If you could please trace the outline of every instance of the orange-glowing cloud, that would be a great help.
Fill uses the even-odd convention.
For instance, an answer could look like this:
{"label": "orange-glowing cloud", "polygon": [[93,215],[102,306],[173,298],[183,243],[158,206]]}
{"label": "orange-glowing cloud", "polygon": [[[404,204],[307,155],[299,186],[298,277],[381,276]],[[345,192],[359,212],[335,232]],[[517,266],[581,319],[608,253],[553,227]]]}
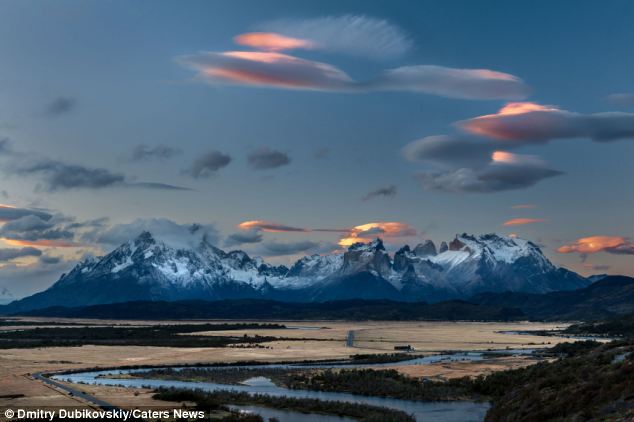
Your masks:
{"label": "orange-glowing cloud", "polygon": [[3,238],[2,239],[4,242],[10,245],[17,246],[22,246],[45,247],[78,247],[82,245],[74,242],[61,240],[40,239],[36,240],[24,240]]}
{"label": "orange-glowing cloud", "polygon": [[507,104],[494,114],[484,115],[457,123],[462,129],[472,134],[505,140],[524,140],[529,139],[544,140],[566,134],[567,130],[566,126],[568,117],[570,113],[552,106],[546,106],[530,102],[513,102]]}
{"label": "orange-glowing cloud", "polygon": [[511,164],[519,162],[519,157],[515,154],[509,152],[503,151],[494,151],[491,158],[495,162],[502,163]]}
{"label": "orange-glowing cloud", "polygon": [[[551,106],[546,106],[535,103],[529,102],[511,102],[502,107],[498,112],[497,115],[514,115],[532,112],[541,111],[560,111],[559,109]],[[487,117],[486,115],[481,117]]]}
{"label": "orange-glowing cloud", "polygon": [[562,246],[556,250],[561,253],[570,253],[591,254],[601,252],[606,252],[614,254],[634,254],[634,243],[623,237],[617,236],[592,236],[578,239],[572,244]]}
{"label": "orange-glowing cloud", "polygon": [[339,240],[339,245],[346,247],[356,243],[366,243],[372,241],[374,238],[379,237],[389,238],[400,237],[415,236],[417,233],[415,229],[406,223],[398,222],[373,222],[353,227],[346,235]]}
{"label": "orange-glowing cloud", "polygon": [[244,230],[260,230],[266,232],[272,232],[276,233],[283,232],[305,232],[312,231],[309,229],[289,226],[272,222],[261,220],[249,220],[241,223],[237,225],[238,228]]}
{"label": "orange-glowing cloud", "polygon": [[312,49],[316,47],[315,43],[309,40],[285,36],[277,33],[267,32],[253,32],[239,35],[234,37],[234,41],[238,44],[269,51],[280,51],[294,49]]}
{"label": "orange-glowing cloud", "polygon": [[507,221],[503,223],[503,226],[512,226],[525,225],[544,222],[548,221],[546,219],[536,218],[516,218]]}

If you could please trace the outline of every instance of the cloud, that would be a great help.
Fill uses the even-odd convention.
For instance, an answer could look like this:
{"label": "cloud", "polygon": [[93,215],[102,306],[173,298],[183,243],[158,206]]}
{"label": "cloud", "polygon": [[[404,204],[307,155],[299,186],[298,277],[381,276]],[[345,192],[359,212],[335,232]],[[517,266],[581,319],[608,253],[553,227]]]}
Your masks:
{"label": "cloud", "polygon": [[187,187],[180,186],[162,183],[156,182],[127,182],[125,186],[132,188],[139,188],[159,190],[178,191],[193,191],[194,189]]}
{"label": "cloud", "polygon": [[374,198],[381,197],[394,197],[397,193],[397,188],[393,185],[383,187],[379,188],[372,191],[363,196],[362,201],[367,201]]}
{"label": "cloud", "polygon": [[263,251],[266,255],[275,256],[296,255],[294,254],[303,253],[313,250],[319,247],[321,243],[305,240],[307,241],[287,242],[283,242],[269,241],[262,244]]}
{"label": "cloud", "polygon": [[374,90],[406,91],[418,92],[452,98],[485,100],[490,99],[497,99],[516,100],[525,98],[529,92],[527,85],[519,78],[511,74],[485,69],[461,69],[432,65],[417,65],[401,67],[387,71],[375,81],[369,83],[369,87]]}
{"label": "cloud", "polygon": [[44,254],[39,257],[39,261],[43,264],[51,265],[58,264],[62,261],[62,258],[56,256],[44,255]]}
{"label": "cloud", "polygon": [[556,250],[560,253],[577,253],[585,255],[603,252],[620,255],[634,255],[634,242],[633,242],[626,238],[618,236],[592,236],[578,239],[571,244],[561,246]]}
{"label": "cloud", "polygon": [[113,187],[125,187],[172,190],[190,190],[189,188],[154,182],[129,182],[124,174],[111,171],[104,168],[90,167],[80,164],[69,163],[59,160],[41,157],[37,154],[14,151],[0,140],[0,153],[10,156],[10,160],[4,165],[4,169],[7,173],[22,176],[32,176],[40,179],[41,183],[36,186],[36,191],[58,192],[63,190],[84,189],[99,189]]}
{"label": "cloud", "polygon": [[511,206],[511,209],[533,209],[537,207],[536,205],[532,204],[519,204]]}
{"label": "cloud", "polygon": [[298,38],[294,38],[271,32],[252,32],[250,33],[245,33],[234,37],[234,42],[239,45],[242,45],[268,51],[279,51],[297,49],[313,49],[318,46],[312,41]]}
{"label": "cloud", "polygon": [[216,150],[212,150],[197,158],[185,172],[194,178],[207,178],[215,174],[219,170],[229,165],[232,160],[230,156]]}
{"label": "cloud", "polygon": [[348,14],[339,16],[329,16],[307,19],[283,19],[270,22],[260,25],[259,29],[274,32],[286,36],[310,41],[313,47],[328,51],[378,59],[393,58],[402,55],[411,49],[413,44],[407,35],[399,28],[386,20],[359,15]]}
{"label": "cloud", "polygon": [[225,241],[225,246],[234,246],[236,245],[258,243],[263,240],[263,236],[260,229],[255,228],[244,232],[240,232],[229,235]]}
{"label": "cloud", "polygon": [[372,241],[375,237],[380,237],[388,239],[404,237],[409,237],[418,235],[416,229],[406,223],[398,222],[373,222],[356,226],[351,229],[339,240],[339,245],[346,247],[356,243],[366,243]]}
{"label": "cloud", "polygon": [[470,133],[502,140],[513,141],[521,143],[543,143],[554,139],[575,138],[588,138],[598,142],[605,142],[634,138],[634,114],[621,112],[611,112],[588,114],[575,113],[552,106],[545,106],[533,103],[509,103],[495,114],[486,115],[462,121],[457,123],[459,127]]}
{"label": "cloud", "polygon": [[263,147],[251,152],[248,156],[248,163],[253,169],[260,170],[277,168],[289,164],[291,160],[289,156],[285,153],[265,147]]}
{"label": "cloud", "polygon": [[36,216],[44,220],[49,220],[52,216],[52,214],[46,211],[37,209],[20,208],[8,205],[0,204],[0,222],[5,222],[15,220],[27,216]]}
{"label": "cloud", "polygon": [[133,161],[146,161],[156,159],[163,160],[171,158],[182,153],[181,149],[163,145],[148,146],[141,144],[134,147],[130,159]]}
{"label": "cloud", "polygon": [[219,238],[217,230],[214,225],[210,224],[186,223],[179,223],[169,219],[163,218],[151,218],[143,219],[139,218],[129,223],[122,223],[101,229],[97,229],[84,234],[82,238],[85,241],[91,242],[110,247],[118,246],[137,236],[145,231],[150,232],[155,238],[173,246],[180,248],[189,248],[198,246],[200,242],[205,241],[212,244],[216,244]]}
{"label": "cloud", "polygon": [[2,238],[8,243],[26,246],[55,246],[64,247],[77,246],[74,240],[75,232],[64,225],[69,221],[64,216],[58,215],[44,219],[37,215],[30,214],[7,222],[0,229],[0,238]]}
{"label": "cloud", "polygon": [[31,247],[24,247],[19,249],[17,248],[0,248],[0,262],[5,262],[24,257],[38,257],[42,255],[41,250]]}
{"label": "cloud", "polygon": [[197,72],[197,78],[204,82],[212,84],[226,84],[312,90],[349,90],[354,84],[351,78],[342,71],[328,64],[307,60],[276,52],[232,51],[227,52],[203,52],[191,55],[181,56],[176,59],[178,63]]}
{"label": "cloud", "polygon": [[499,147],[495,142],[488,140],[442,135],[430,136],[412,142],[408,144],[402,149],[402,153],[405,159],[414,162],[428,162],[452,167],[459,166],[468,166],[488,163],[491,158],[491,154]]}
{"label": "cloud", "polygon": [[43,189],[50,192],[62,190],[85,188],[96,189],[115,186],[124,184],[125,176],[119,173],[115,173],[103,168],[92,168],[76,164],[71,164],[56,160],[43,158],[32,161],[24,161],[14,166],[13,169],[16,174],[24,176],[32,175],[40,177],[43,182]]}
{"label": "cloud", "polygon": [[606,97],[607,101],[616,106],[625,107],[634,107],[634,93],[615,93],[609,95]]}
{"label": "cloud", "polygon": [[511,219],[503,223],[503,226],[512,226],[525,225],[539,223],[546,222],[547,220],[539,218],[514,218],[516,219]]}
{"label": "cloud", "polygon": [[535,156],[514,154],[502,151],[497,151],[492,154],[491,161],[483,167],[469,168],[461,168],[440,172],[421,172],[417,176],[425,190],[458,193],[464,192],[477,193],[486,193],[526,188],[534,185],[544,179],[553,177],[563,174],[559,171],[552,169],[543,161]]}
{"label": "cloud", "polygon": [[46,116],[56,117],[71,112],[75,108],[77,103],[76,99],[68,97],[56,97],[51,103],[47,105],[45,112]]}
{"label": "cloud", "polygon": [[238,228],[244,230],[260,230],[266,232],[305,232],[312,231],[309,229],[285,225],[263,220],[250,220],[238,224]]}

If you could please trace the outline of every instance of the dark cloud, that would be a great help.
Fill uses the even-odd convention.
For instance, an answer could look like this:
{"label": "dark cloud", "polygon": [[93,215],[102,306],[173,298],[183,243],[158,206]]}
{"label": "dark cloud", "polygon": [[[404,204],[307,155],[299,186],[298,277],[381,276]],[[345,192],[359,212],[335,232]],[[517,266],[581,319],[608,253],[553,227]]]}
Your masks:
{"label": "dark cloud", "polygon": [[21,153],[17,160],[7,165],[8,172],[22,176],[31,176],[39,178],[42,182],[37,186],[38,190],[50,192],[79,189],[98,189],[114,187],[125,187],[170,190],[190,190],[190,188],[155,182],[133,182],[127,181],[126,175],[103,168],[90,167],[79,164],[67,163],[59,160],[44,158],[31,158]]}
{"label": "dark cloud", "polygon": [[16,165],[13,170],[19,175],[26,176],[33,175],[41,178],[43,182],[43,189],[50,192],[62,190],[77,189],[83,188],[96,189],[115,186],[124,184],[125,176],[119,173],[115,173],[103,168],[92,168],[81,165],[65,163],[61,161],[49,159],[41,159],[33,161],[25,161]]}
{"label": "dark cloud", "polygon": [[382,187],[374,190],[370,192],[363,196],[362,200],[367,201],[374,198],[381,197],[394,197],[397,193],[397,188],[393,185],[389,185],[391,186]]}
{"label": "dark cloud", "polygon": [[246,244],[258,243],[263,240],[263,236],[261,230],[253,229],[242,232],[234,233],[228,236],[225,242],[225,246],[233,246],[237,245]]}
{"label": "dark cloud", "polygon": [[181,149],[163,145],[148,146],[143,144],[136,146],[133,150],[130,157],[132,161],[144,161],[156,159],[163,160],[171,158],[182,153]]}
{"label": "dark cloud", "polygon": [[42,264],[46,264],[51,265],[60,263],[63,260],[59,257],[58,257],[47,255],[40,255],[39,260]]}
{"label": "dark cloud", "polygon": [[41,250],[33,247],[25,247],[21,248],[0,248],[0,262],[5,262],[24,257],[38,257],[42,255]]}
{"label": "dark cloud", "polygon": [[417,175],[425,190],[458,193],[462,192],[483,193],[520,189],[529,187],[544,179],[561,175],[561,172],[550,168],[542,161],[534,157],[514,155],[516,161],[510,162],[498,162],[494,161],[481,168],[463,168],[442,172],[424,172]]}
{"label": "dark cloud", "polygon": [[56,97],[51,103],[47,105],[46,110],[46,115],[53,117],[59,116],[71,112],[75,108],[77,103],[76,99],[68,97]]}
{"label": "dark cloud", "polygon": [[218,151],[212,150],[197,158],[185,172],[187,174],[194,178],[206,178],[212,176],[219,170],[229,165],[232,160],[230,156]]}
{"label": "dark cloud", "polygon": [[610,265],[600,264],[584,264],[584,268],[589,269],[595,271],[608,271],[611,267]]}
{"label": "dark cloud", "polygon": [[498,148],[503,147],[499,142],[481,139],[455,136],[438,135],[426,137],[412,142],[405,146],[402,151],[404,157],[408,160],[414,162],[426,162],[440,164],[446,166],[454,167],[480,165],[485,164],[490,161],[492,153]]}
{"label": "dark cloud", "polygon": [[289,164],[291,160],[289,156],[285,153],[265,147],[263,147],[251,152],[248,156],[248,164],[254,169],[261,170],[277,168]]}
{"label": "dark cloud", "polygon": [[59,216],[52,217],[47,220],[35,215],[28,215],[6,222],[0,229],[0,237],[9,239],[27,244],[36,244],[44,246],[70,246],[74,244],[73,240],[75,235],[74,231],[65,226],[66,221],[65,217]]}
{"label": "dark cloud", "polygon": [[136,182],[134,183],[130,182],[125,185],[132,188],[139,188],[159,190],[185,191],[193,191],[194,189],[186,187],[155,182]]}
{"label": "dark cloud", "polygon": [[327,16],[309,19],[285,19],[269,22],[259,26],[259,29],[270,31],[292,37],[307,40],[311,43],[308,47],[312,49],[320,49],[340,53],[381,59],[399,56],[411,49],[412,43],[408,36],[398,27],[386,20],[374,18],[362,15],[349,15]]}
{"label": "dark cloud", "polygon": [[459,127],[468,132],[497,139],[516,141],[520,143],[535,143],[546,142],[554,139],[577,138],[588,138],[598,142],[606,142],[624,139],[634,139],[634,114],[621,112],[609,112],[589,114],[582,114],[559,109],[552,106],[544,106],[532,103],[509,103],[497,113],[466,120],[456,123]]}
{"label": "dark cloud", "polygon": [[525,98],[529,92],[527,85],[518,77],[505,73],[484,69],[461,69],[430,65],[414,65],[401,67],[386,71],[380,78],[367,84],[367,89],[374,90],[407,91],[418,92],[452,98],[485,100],[490,99],[497,99],[516,100]]}
{"label": "dark cloud", "polygon": [[309,241],[285,242],[268,241],[262,244],[264,253],[267,255],[276,256],[295,255],[293,254],[304,253],[316,249],[321,245],[317,242]]}
{"label": "dark cloud", "polygon": [[52,214],[48,212],[43,210],[23,208],[14,207],[6,205],[0,205],[0,222],[12,221],[23,217],[32,215],[38,217],[43,220],[49,220],[52,216]]}

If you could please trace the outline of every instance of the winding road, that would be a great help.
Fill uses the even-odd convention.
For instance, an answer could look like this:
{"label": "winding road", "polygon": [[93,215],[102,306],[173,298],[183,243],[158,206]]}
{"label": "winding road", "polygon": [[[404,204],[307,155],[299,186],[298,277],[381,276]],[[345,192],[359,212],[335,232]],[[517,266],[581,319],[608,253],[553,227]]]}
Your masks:
{"label": "winding road", "polygon": [[105,410],[118,410],[117,407],[105,401],[99,399],[91,395],[53,380],[45,376],[40,372],[32,375],[34,379],[38,380],[50,386],[60,389],[65,392],[69,394],[82,399]]}

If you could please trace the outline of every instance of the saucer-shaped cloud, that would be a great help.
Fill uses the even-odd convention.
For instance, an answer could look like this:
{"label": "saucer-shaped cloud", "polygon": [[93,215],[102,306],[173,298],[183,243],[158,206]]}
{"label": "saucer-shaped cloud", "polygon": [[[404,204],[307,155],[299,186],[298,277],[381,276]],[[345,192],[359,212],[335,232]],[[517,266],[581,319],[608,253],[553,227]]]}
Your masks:
{"label": "saucer-shaped cloud", "polygon": [[607,142],[621,139],[634,138],[634,114],[621,112],[609,112],[589,114],[575,113],[555,107],[526,102],[508,104],[494,114],[486,115],[456,123],[459,127],[470,133],[502,140],[508,140],[527,143],[536,142],[546,142],[553,139],[576,138],[588,138],[598,142]]}
{"label": "saucer-shaped cloud", "polygon": [[406,66],[386,71],[380,78],[370,84],[374,89],[385,90],[420,92],[452,98],[471,99],[498,99],[515,100],[525,98],[529,92],[528,86],[519,78],[511,74],[485,69],[462,69],[431,65],[418,65],[414,66]]}
{"label": "saucer-shaped cloud", "polygon": [[198,77],[205,82],[215,84],[230,84],[273,87],[291,89],[320,90],[344,90],[351,89],[354,84],[351,78],[342,71],[331,65],[319,62],[302,59],[290,55],[274,52],[248,51],[229,51],[227,52],[208,52],[178,57],[178,62],[198,72]]}

